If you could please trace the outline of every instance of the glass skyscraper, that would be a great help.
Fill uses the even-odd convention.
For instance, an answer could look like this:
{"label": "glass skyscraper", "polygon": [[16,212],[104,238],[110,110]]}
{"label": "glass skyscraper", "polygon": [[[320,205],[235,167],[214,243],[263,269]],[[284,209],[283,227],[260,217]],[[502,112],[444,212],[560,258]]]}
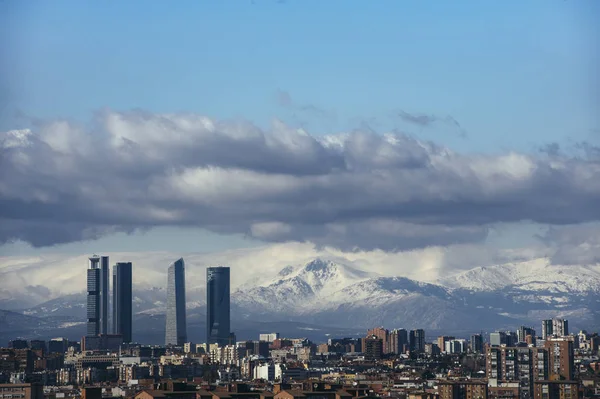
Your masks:
{"label": "glass skyscraper", "polygon": [[230,344],[230,267],[209,267],[207,270],[207,343],[211,344],[216,343],[222,346]]}
{"label": "glass skyscraper", "polygon": [[112,303],[113,309],[113,334],[119,334],[123,336],[123,342],[127,343],[132,342],[132,262],[118,262],[113,267],[113,299]]}
{"label": "glass skyscraper", "polygon": [[167,291],[166,326],[165,345],[176,345],[180,346],[187,342],[186,311],[185,284],[185,267],[183,258],[180,258],[169,266],[168,270]]}
{"label": "glass skyscraper", "polygon": [[109,256],[101,256],[100,267],[100,334],[107,334],[109,321],[108,317],[109,313]]}
{"label": "glass skyscraper", "polygon": [[109,289],[108,268],[109,256],[101,256],[93,255],[89,260],[87,275],[87,336],[95,336],[101,334],[106,334],[108,330],[108,295]]}

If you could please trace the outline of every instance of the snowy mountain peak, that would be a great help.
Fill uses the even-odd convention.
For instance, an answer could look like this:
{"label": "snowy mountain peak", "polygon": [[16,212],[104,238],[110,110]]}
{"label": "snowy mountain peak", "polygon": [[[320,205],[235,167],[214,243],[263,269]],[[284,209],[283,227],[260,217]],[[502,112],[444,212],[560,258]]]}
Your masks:
{"label": "snowy mountain peak", "polygon": [[307,271],[315,272],[322,271],[327,271],[327,269],[336,267],[335,263],[331,261],[320,259],[322,258],[316,258],[308,263],[304,266],[304,270]]}

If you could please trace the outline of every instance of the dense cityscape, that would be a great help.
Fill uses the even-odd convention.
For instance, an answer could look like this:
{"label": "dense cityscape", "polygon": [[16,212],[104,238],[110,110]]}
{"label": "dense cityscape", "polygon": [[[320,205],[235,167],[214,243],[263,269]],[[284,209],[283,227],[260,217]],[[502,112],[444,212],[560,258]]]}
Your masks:
{"label": "dense cityscape", "polygon": [[206,273],[207,311],[206,343],[189,342],[187,337],[185,281],[185,263],[182,257],[168,266],[165,337],[164,345],[146,345],[137,343],[133,334],[133,267],[131,262],[117,262],[112,269],[112,292],[110,286],[108,256],[90,256],[87,271],[86,335],[78,342],[59,337],[46,341],[15,338],[0,350],[0,399],[114,398],[231,399],[342,399],[376,397],[405,398],[471,398],[567,399],[600,397],[600,337],[597,331],[570,331],[568,320],[560,318],[542,320],[539,332],[531,326],[523,326],[514,331],[499,331],[488,334],[476,333],[468,337],[443,336],[427,340],[424,329],[388,329],[374,325],[361,337],[331,337],[325,342],[314,342],[304,337],[283,337],[277,332],[265,331],[253,340],[238,341],[231,328],[230,267],[207,267]]}

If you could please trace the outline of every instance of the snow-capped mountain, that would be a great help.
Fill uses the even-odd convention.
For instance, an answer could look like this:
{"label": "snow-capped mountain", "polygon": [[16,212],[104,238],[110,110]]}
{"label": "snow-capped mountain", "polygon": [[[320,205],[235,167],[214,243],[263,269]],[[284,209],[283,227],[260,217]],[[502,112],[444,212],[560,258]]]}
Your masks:
{"label": "snow-capped mountain", "polygon": [[[277,323],[318,326],[324,329],[346,328],[363,330],[377,325],[383,325],[389,328],[420,328],[458,332],[477,331],[481,329],[513,328],[522,324],[538,326],[540,319],[557,316],[569,317],[572,328],[594,328],[600,325],[600,265],[568,266],[554,266],[545,258],[523,262],[476,268],[449,276],[432,283],[419,281],[405,277],[384,275],[358,267],[351,261],[346,262],[338,257],[316,257],[299,262],[273,263],[262,273],[246,272],[247,279],[236,275],[237,283],[232,282],[232,323]],[[65,328],[74,333],[84,329],[85,293],[81,291],[56,297],[48,301],[21,311],[25,318],[20,318],[11,313],[11,331],[27,331],[19,326],[20,322],[42,329],[58,330]],[[153,325],[155,336],[160,336],[160,329],[164,327],[165,287],[145,284],[165,279],[164,272],[154,268],[143,279],[134,281],[134,312],[138,321],[133,325]],[[197,266],[186,258],[187,303],[188,317],[200,324],[205,313],[204,269]],[[8,278],[17,281],[15,270],[23,270],[23,265],[14,265],[3,270]],[[44,293],[42,282],[34,281],[37,293]],[[71,271],[61,279],[71,282],[76,278]],[[56,268],[58,263],[51,263],[50,268]],[[241,269],[232,268],[232,274]],[[52,293],[57,289],[46,288]]]}
{"label": "snow-capped mountain", "polygon": [[477,291],[491,291],[503,289],[508,287],[531,291],[546,291],[556,293],[574,294],[579,293],[586,294],[591,291],[600,292],[600,265],[575,265],[567,266],[551,264],[548,258],[541,258],[524,262],[503,264],[489,267],[479,267],[445,278],[438,280],[439,284],[452,288],[459,288]]}

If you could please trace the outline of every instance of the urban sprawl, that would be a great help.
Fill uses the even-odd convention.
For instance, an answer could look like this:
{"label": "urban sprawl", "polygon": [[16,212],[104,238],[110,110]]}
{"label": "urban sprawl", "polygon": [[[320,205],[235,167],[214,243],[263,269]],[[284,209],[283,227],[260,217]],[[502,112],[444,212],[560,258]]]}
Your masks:
{"label": "urban sprawl", "polygon": [[112,269],[112,301],[109,301],[109,257],[95,255],[90,258],[87,273],[87,317],[86,334],[79,342],[57,337],[48,341],[15,338],[0,350],[0,399],[105,399],[109,398],[162,399],[338,399],[371,398],[442,399],[458,398],[473,399],[551,399],[600,398],[600,337],[597,332],[570,332],[567,319],[557,318],[541,321],[541,332],[527,325],[512,331],[473,334],[469,337],[441,336],[427,339],[423,329],[388,329],[374,326],[361,337],[329,338],[327,342],[313,342],[303,337],[282,337],[279,333],[266,331],[251,341],[238,341],[230,326],[230,269],[226,267],[207,267],[206,343],[192,343],[187,339],[184,259],[179,259],[169,266],[167,276],[166,324],[164,346],[137,344],[133,335],[132,288],[132,262],[117,262]]}

